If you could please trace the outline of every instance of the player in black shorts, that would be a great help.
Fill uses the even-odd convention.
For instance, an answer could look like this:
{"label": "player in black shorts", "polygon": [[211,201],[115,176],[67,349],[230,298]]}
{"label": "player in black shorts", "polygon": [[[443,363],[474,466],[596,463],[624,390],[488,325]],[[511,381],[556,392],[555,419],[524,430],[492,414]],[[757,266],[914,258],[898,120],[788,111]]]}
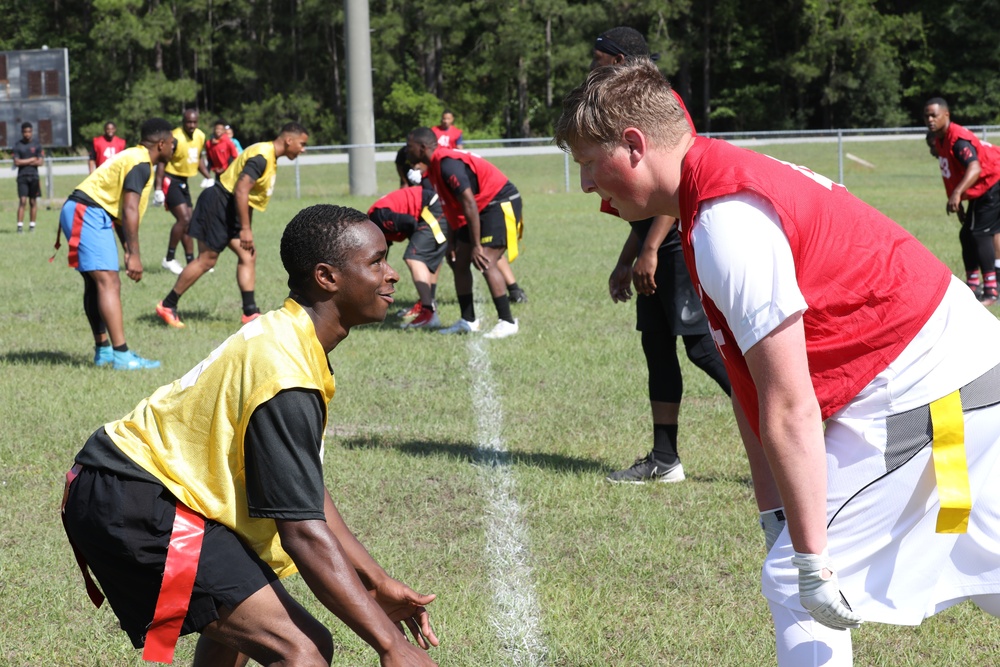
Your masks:
{"label": "player in black shorts", "polygon": [[199,256],[184,267],[172,290],[156,307],[156,313],[168,325],[175,328],[185,328],[176,311],[179,299],[202,275],[214,267],[221,252],[228,248],[237,255],[237,280],[243,303],[242,323],[246,324],[260,315],[255,299],[255,248],[251,224],[253,211],[265,212],[273,192],[277,173],[277,158],[283,156],[293,161],[307,149],[308,133],[299,123],[286,123],[275,140],[253,144],[241,153],[218,178],[213,186],[203,191],[194,210],[188,232],[191,238],[198,240]]}
{"label": "player in black shorts", "polygon": [[[322,204],[302,210],[284,229],[280,253],[291,291],[282,308],[260,316],[245,335],[234,335],[181,379],[156,390],[127,417],[98,428],[77,455],[64,492],[63,522],[84,574],[92,570],[126,633],[147,661],[171,662],[178,635],[199,632],[196,665],[243,665],[249,657],[261,664],[330,664],[334,648],[329,630],[290,595],[278,578],[298,571],[317,599],[378,652],[384,664],[434,666],[425,650],[438,644],[425,606],[436,597],[420,594],[387,574],[347,527],[324,484],[322,446],[334,381],[328,357],[354,326],[384,320],[398,276],[387,262],[385,237],[363,212]],[[92,600],[102,600],[96,585],[88,581]],[[420,649],[401,632],[405,622]]]}
{"label": "player in black shorts", "polygon": [[[682,338],[689,359],[711,377],[728,396],[731,392],[730,383],[709,331],[707,318],[692,285],[683,257],[679,235],[672,219],[665,216],[630,223],[632,228],[609,280],[610,297],[616,302],[630,300],[633,281],[638,294],[636,300],[637,325],[648,370],[648,391],[653,423],[653,447],[649,454],[636,460],[632,466],[608,475],[607,480],[614,483],[678,482],[686,479],[677,451],[679,411],[683,392],[683,380],[676,348],[677,336]],[[627,27],[615,27],[597,37],[593,53],[592,67],[619,64],[632,60],[651,57],[645,40],[638,31]]]}
{"label": "player in black shorts", "polygon": [[38,167],[44,165],[44,151],[40,144],[33,137],[33,128],[30,122],[24,122],[21,127],[22,137],[12,148],[14,164],[18,169],[16,181],[19,201],[17,212],[17,232],[22,234],[25,208],[30,208],[30,220],[29,231],[35,231],[37,216],[37,201],[41,194]]}

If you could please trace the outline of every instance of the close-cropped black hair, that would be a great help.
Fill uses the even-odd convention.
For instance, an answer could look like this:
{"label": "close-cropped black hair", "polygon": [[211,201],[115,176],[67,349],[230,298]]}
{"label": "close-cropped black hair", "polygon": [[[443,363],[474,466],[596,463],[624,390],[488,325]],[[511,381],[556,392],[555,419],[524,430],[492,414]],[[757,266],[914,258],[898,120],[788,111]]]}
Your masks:
{"label": "close-cropped black hair", "polygon": [[353,208],[327,204],[319,204],[302,209],[287,225],[280,241],[280,254],[283,265],[288,275],[288,286],[295,292],[306,285],[317,264],[326,263],[338,268],[343,267],[347,261],[350,251],[356,247],[358,237],[350,231],[355,226],[368,220],[367,214]]}
{"label": "close-cropped black hair", "polygon": [[162,118],[151,118],[143,123],[140,130],[141,140],[147,142],[155,142],[166,136],[171,135],[173,129],[170,122]]}
{"label": "close-cropped black hair", "polygon": [[413,129],[406,138],[424,146],[437,146],[437,138],[432,129],[426,127],[421,127]]}
{"label": "close-cropped black hair", "polygon": [[284,134],[286,133],[298,135],[303,135],[308,133],[304,126],[296,122],[290,122],[281,127],[279,134]]}

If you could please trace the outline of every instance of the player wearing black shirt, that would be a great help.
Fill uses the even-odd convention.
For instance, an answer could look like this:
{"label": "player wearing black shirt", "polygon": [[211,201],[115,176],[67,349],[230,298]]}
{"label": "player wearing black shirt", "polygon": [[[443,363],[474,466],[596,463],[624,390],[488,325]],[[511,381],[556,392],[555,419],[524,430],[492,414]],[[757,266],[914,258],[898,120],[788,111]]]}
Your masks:
{"label": "player wearing black shirt", "polygon": [[[347,527],[323,482],[322,442],[335,385],[327,357],[357,325],[384,320],[399,275],[386,262],[387,247],[381,231],[357,210],[322,204],[303,210],[287,225],[281,240],[281,256],[291,292],[283,307],[260,316],[177,381],[156,390],[125,417],[98,428],[78,454],[64,491],[64,524],[86,578],[93,571],[122,626],[147,661],[171,662],[178,635],[199,632],[195,665],[243,664],[249,658],[263,664],[330,664],[334,648],[329,630],[290,595],[278,578],[298,571],[316,598],[378,652],[384,664],[431,666],[435,663],[400,631],[405,622],[420,649],[438,645],[425,607],[436,596],[420,594],[388,575]],[[102,596],[93,584],[89,589],[96,603]]]}
{"label": "player wearing black shirt", "polygon": [[19,202],[17,213],[17,232],[22,234],[25,208],[30,207],[30,220],[29,231],[35,231],[37,216],[37,200],[41,194],[38,167],[44,163],[44,150],[37,141],[33,139],[33,129],[30,122],[24,122],[22,126],[22,139],[15,143],[12,149],[14,165],[18,168],[17,181],[17,187]]}

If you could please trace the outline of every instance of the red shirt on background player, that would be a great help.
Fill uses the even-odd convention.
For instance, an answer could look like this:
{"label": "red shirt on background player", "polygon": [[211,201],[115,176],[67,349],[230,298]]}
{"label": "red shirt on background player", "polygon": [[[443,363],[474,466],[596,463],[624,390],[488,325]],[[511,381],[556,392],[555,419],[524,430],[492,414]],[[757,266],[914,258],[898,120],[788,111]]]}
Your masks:
{"label": "red shirt on background player", "polygon": [[226,131],[226,124],[220,120],[213,125],[213,137],[207,140],[205,148],[211,170],[216,177],[223,173],[237,157],[239,152]]}
{"label": "red shirt on background player", "polygon": [[93,138],[88,163],[89,173],[91,173],[107,161],[126,148],[126,143],[124,139],[116,136],[117,127],[114,122],[108,121],[104,127],[104,135]]}
{"label": "red shirt on background player", "polygon": [[451,111],[445,110],[442,114],[440,124],[431,128],[437,138],[438,145],[445,148],[461,148],[463,144],[463,135],[462,130],[454,126],[454,116]]}

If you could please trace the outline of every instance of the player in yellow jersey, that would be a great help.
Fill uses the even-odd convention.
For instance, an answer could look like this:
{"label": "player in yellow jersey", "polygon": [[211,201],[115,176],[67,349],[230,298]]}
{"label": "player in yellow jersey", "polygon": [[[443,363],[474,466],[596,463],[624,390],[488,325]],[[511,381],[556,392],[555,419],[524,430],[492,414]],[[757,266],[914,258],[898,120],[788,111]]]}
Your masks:
{"label": "player in yellow jersey", "polygon": [[188,179],[199,173],[206,179],[212,181],[212,176],[202,155],[205,150],[206,136],[198,127],[199,112],[193,109],[186,109],[183,113],[182,126],[174,129],[173,134],[177,144],[173,157],[167,164],[158,166],[155,180],[154,205],[165,205],[175,218],[175,222],[171,229],[167,253],[161,263],[162,267],[178,275],[183,269],[174,257],[178,242],[184,246],[186,262],[190,263],[193,259],[193,242],[187,233],[192,214],[192,202]]}
{"label": "player in yellow jersey", "polygon": [[140,257],[138,227],[153,188],[153,166],[167,162],[173,154],[173,139],[169,122],[155,117],[142,125],[140,145],[125,150],[93,172],[72,192],[60,212],[60,228],[69,240],[69,265],[79,271],[84,281],[84,310],[91,327],[95,343],[95,364],[99,366],[111,365],[119,371],[159,367],[160,362],[144,359],[128,349],[125,338],[120,293],[119,260],[115,237],[121,237],[128,277],[137,282],[142,279],[143,267]]}
{"label": "player in yellow jersey", "polygon": [[[382,665],[428,667],[436,664],[425,650],[438,644],[426,607],[436,596],[420,594],[388,574],[359,542],[338,511],[323,475],[323,440],[335,384],[328,357],[356,325],[384,321],[399,274],[386,262],[387,246],[381,231],[360,210],[321,204],[299,212],[284,229],[279,250],[291,291],[283,306],[247,324],[181,378],[156,390],[126,417],[98,428],[77,455],[64,496],[63,522],[96,604],[103,600],[85,568],[92,570],[126,633],[148,661],[171,662],[178,635],[199,632],[194,665],[244,665],[249,658],[266,665],[330,665],[334,649],[329,629],[302,606],[278,579],[297,572],[320,602],[378,652]],[[410,643],[402,631],[405,623],[417,644]]]}
{"label": "player in yellow jersey", "polygon": [[254,144],[245,149],[217,180],[216,184],[199,195],[188,234],[198,240],[199,256],[184,268],[171,291],[156,307],[156,313],[171,327],[184,328],[175,310],[180,296],[206,272],[214,267],[221,252],[228,247],[238,256],[237,281],[243,300],[243,324],[253,319],[260,313],[255,301],[255,250],[251,223],[253,211],[265,212],[272,194],[277,173],[277,158],[283,156],[292,161],[306,150],[308,134],[303,126],[295,122],[284,125],[277,138],[272,141]]}

